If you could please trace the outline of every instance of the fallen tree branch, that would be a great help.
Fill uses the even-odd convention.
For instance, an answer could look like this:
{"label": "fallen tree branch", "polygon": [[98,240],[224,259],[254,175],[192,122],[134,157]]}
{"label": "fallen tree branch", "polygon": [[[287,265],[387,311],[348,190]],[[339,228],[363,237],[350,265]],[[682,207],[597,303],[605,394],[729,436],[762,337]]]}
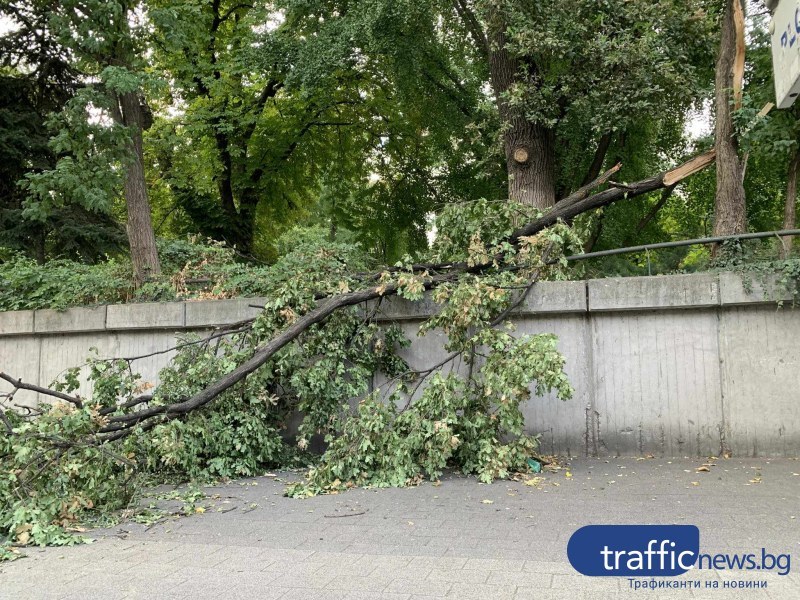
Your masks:
{"label": "fallen tree branch", "polygon": [[147,394],[132,399],[118,405],[106,407],[100,410],[99,414],[103,416],[114,413],[118,410],[131,408],[141,404],[150,402],[153,398],[152,394]]}
{"label": "fallen tree branch", "polygon": [[[338,310],[396,294],[402,287],[395,282],[320,299],[320,303],[310,311],[297,319],[267,342],[256,348],[249,359],[195,395],[177,403],[150,407],[127,414],[112,414],[151,401],[153,396],[140,396],[120,405],[102,409],[101,414],[108,417],[107,424],[101,428],[95,442],[104,443],[122,438],[137,430],[148,430],[160,423],[186,414],[207,404],[253,373],[271,359],[278,352],[312,326],[321,323]],[[647,179],[620,187],[614,187],[589,195],[591,190],[609,181],[612,175],[620,170],[619,164],[567,197],[542,216],[513,232],[507,240],[513,245],[519,245],[525,237],[532,236],[560,221],[567,221],[583,213],[606,206],[620,200],[632,198],[675,185],[682,180],[703,169],[714,161],[713,149],[690,160],[676,168]],[[443,284],[455,281],[463,274],[475,274],[496,269],[516,269],[515,265],[503,265],[503,256],[497,255],[482,264],[470,265],[465,262],[455,262],[412,266],[411,270],[419,274],[433,270],[434,275],[425,277],[422,282],[423,288],[429,290]],[[61,399],[81,407],[81,399],[43,387],[25,383],[1,372],[0,377],[13,385],[17,389],[26,389]],[[233,328],[246,324],[242,322],[233,324]]]}
{"label": "fallen tree branch", "polygon": [[[389,386],[400,378],[415,374],[417,380],[413,389],[407,393],[407,401],[400,413],[404,412],[410,408],[414,397],[424,381],[432,374],[447,364],[462,356],[466,350],[460,350],[452,353],[437,363],[423,370],[411,370],[386,381],[383,385]],[[532,289],[539,280],[541,267],[531,277],[528,283],[520,288],[521,292],[516,299],[488,324],[484,329],[491,329],[500,324],[526,300]],[[550,261],[548,257],[552,248],[552,244],[543,252],[543,265],[551,264],[556,261]]]}
{"label": "fallen tree branch", "polygon": [[[108,439],[118,439],[134,431],[137,426],[148,420],[158,417],[174,418],[188,413],[207,404],[261,367],[283,348],[312,326],[321,323],[338,310],[380,298],[397,294],[400,288],[395,282],[375,288],[369,288],[330,297],[258,348],[248,360],[203,390],[182,402],[166,405],[155,406],[133,413],[111,417],[107,426],[100,430],[101,434],[113,434]],[[524,237],[531,236],[563,220],[570,219],[585,212],[608,205],[619,200],[631,198],[652,192],[676,183],[711,164],[715,154],[711,151],[698,156],[674,169],[644,180],[627,185],[625,190],[613,188],[565,203],[556,204],[550,211],[512,233],[508,242],[517,246]],[[424,270],[442,272],[423,281],[424,290],[430,290],[444,283],[451,282],[462,274],[483,272],[492,268],[495,261],[489,261],[485,264],[469,266],[465,261],[424,266]],[[616,167],[601,177],[608,178],[615,172]],[[584,188],[575,193],[583,193]]]}
{"label": "fallen tree branch", "polygon": [[711,150],[697,156],[675,168],[650,178],[626,185],[626,189],[611,188],[590,196],[584,200],[567,205],[556,204],[551,210],[540,218],[514,232],[509,240],[512,244],[518,242],[521,237],[530,236],[555,223],[559,220],[566,220],[588,211],[606,206],[620,200],[632,198],[658,190],[681,181],[712,164],[715,158],[715,152]]}
{"label": "fallen tree branch", "polygon": [[[145,419],[160,415],[175,416],[187,413],[206,404],[252,373],[264,364],[281,349],[310,327],[323,321],[337,310],[376,299],[384,295],[395,295],[400,287],[396,284],[389,284],[382,290],[371,288],[332,297],[297,320],[258,349],[250,359],[196,395],[182,402],[168,405],[157,406],[130,414],[113,417],[109,420],[110,424],[117,423],[137,424]],[[455,279],[453,275],[433,277],[423,284],[426,289],[430,289],[440,284]],[[108,428],[102,428],[101,433],[105,432]]]}
{"label": "fallen tree branch", "polygon": [[562,206],[567,205],[586,198],[592,190],[600,186],[609,181],[610,178],[622,168],[622,163],[618,163],[607,171],[581,187],[577,190],[564,198],[558,202]]}
{"label": "fallen tree branch", "polygon": [[165,349],[145,354],[129,357],[103,359],[108,361],[117,360],[122,360],[130,363],[155,356],[179,350],[186,347],[203,344],[206,344],[215,339],[228,336],[232,336],[249,330],[256,318],[251,318],[227,325],[215,327],[213,332],[206,337],[195,340],[180,343]]}

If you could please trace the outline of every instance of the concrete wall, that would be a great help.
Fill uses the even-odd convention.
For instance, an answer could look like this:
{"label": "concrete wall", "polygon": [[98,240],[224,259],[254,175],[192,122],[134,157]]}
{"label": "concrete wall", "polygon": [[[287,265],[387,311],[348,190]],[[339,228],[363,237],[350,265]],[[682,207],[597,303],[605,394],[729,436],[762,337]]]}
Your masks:
{"label": "concrete wall", "polygon": [[[253,307],[263,304],[263,298],[212,301],[132,304],[69,309],[65,311],[44,310],[0,312],[0,370],[29,383],[48,386],[67,369],[84,363],[95,348],[97,356],[127,358],[159,353],[137,361],[133,364],[146,382],[156,382],[158,373],[175,353],[165,351],[175,346],[179,336],[206,331],[256,316],[260,309]],[[20,390],[14,397],[18,403],[33,406],[39,401],[38,394]],[[82,397],[91,397],[91,387],[85,381],[78,392]],[[0,380],[0,392],[9,391],[12,386]]]}
{"label": "concrete wall", "polygon": [[[535,397],[524,407],[528,430],[542,434],[543,451],[569,455],[612,456],[622,455],[697,456],[718,455],[727,450],[738,456],[800,456],[800,312],[789,304],[779,308],[780,287],[744,281],[737,275],[727,273],[564,282],[539,282],[515,318],[518,334],[548,332],[557,333],[575,395],[571,401]],[[208,329],[256,315],[259,299],[114,306],[53,311],[25,311],[0,313],[0,370],[46,386],[63,370],[82,361],[93,345],[101,356],[136,356],[170,348],[180,332]],[[381,319],[398,321],[414,343],[404,354],[412,366],[424,367],[445,356],[440,333],[416,338],[417,327],[432,307],[428,302],[412,303],[394,297],[383,302]],[[170,353],[156,355],[137,364],[146,380],[155,381],[157,372],[169,359]],[[31,404],[38,401],[33,393],[17,397]]]}

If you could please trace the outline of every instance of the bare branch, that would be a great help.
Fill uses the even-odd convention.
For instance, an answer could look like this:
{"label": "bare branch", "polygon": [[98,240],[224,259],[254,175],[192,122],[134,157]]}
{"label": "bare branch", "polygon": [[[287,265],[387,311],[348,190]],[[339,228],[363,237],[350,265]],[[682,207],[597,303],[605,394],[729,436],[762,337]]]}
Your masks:
{"label": "bare branch", "polygon": [[47,388],[32,384],[24,383],[20,379],[16,379],[5,373],[0,372],[0,378],[8,382],[16,389],[21,389],[35,392],[57,398],[69,402],[79,408],[82,408],[82,402],[79,397],[73,396]]}
{"label": "bare branch", "polygon": [[583,181],[582,186],[586,186],[590,182],[598,177],[605,159],[612,140],[612,132],[606,132],[600,137],[594,157],[587,173]]}
{"label": "bare branch", "polygon": [[642,219],[638,222],[635,233],[637,235],[642,232],[653,219],[670,198],[677,184],[672,185],[664,188],[660,199]]}

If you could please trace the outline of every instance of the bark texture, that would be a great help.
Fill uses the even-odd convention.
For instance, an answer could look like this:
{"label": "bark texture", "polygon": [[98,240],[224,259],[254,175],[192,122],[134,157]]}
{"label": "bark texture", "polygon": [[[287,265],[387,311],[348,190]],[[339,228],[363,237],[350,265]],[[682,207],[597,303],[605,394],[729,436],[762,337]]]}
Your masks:
{"label": "bark texture", "polygon": [[510,54],[506,48],[505,24],[501,21],[494,24],[495,31],[490,34],[490,45],[488,52],[491,85],[496,96],[499,113],[505,127],[503,138],[507,169],[509,198],[516,201],[542,209],[550,208],[555,202],[556,193],[555,168],[555,136],[553,130],[529,121],[522,110],[509,104],[507,95],[517,80],[524,73],[519,60]]}
{"label": "bark texture", "polygon": [[142,131],[148,127],[148,118],[138,96],[135,92],[119,95],[120,117],[123,125],[129,128],[131,133],[130,146],[130,161],[125,168],[124,191],[127,209],[127,230],[136,284],[139,285],[161,272],[146,185],[143,158]]}
{"label": "bark texture", "polygon": [[734,67],[737,62],[737,39],[744,34],[737,25],[736,13],[742,13],[741,0],[727,0],[722,22],[720,49],[716,66],[715,89],[716,128],[715,132],[716,164],[716,185],[714,227],[714,236],[729,235],[746,232],[746,204],[743,183],[743,167],[738,152],[738,146],[733,127],[732,106],[734,82],[737,78]]}

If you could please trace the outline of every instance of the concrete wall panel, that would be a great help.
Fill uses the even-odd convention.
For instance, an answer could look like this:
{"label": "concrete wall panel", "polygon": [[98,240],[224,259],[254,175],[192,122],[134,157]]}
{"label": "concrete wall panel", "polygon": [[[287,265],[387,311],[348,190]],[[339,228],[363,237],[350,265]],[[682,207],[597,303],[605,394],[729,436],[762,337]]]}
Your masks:
{"label": "concrete wall panel", "polygon": [[762,303],[774,305],[778,302],[791,302],[794,297],[792,291],[782,284],[779,277],[775,275],[763,275],[756,273],[750,274],[746,277],[736,273],[720,273],[719,277],[720,287],[720,301],[722,305],[749,305]]}
{"label": "concrete wall panel", "polygon": [[[69,368],[84,365],[91,353],[91,348],[96,348],[100,357],[117,357],[117,338],[114,334],[78,333],[46,335],[40,338],[41,347],[38,378],[41,385],[48,387],[57,379],[61,379]],[[80,374],[81,387],[75,392],[83,398],[91,398],[92,388],[86,377],[88,371],[84,366]],[[39,400],[47,400],[42,396]]]}
{"label": "concrete wall panel", "polygon": [[[33,336],[12,336],[0,338],[0,371],[4,372],[15,378],[31,384],[40,385],[39,374],[39,361],[41,340]],[[14,396],[14,402],[19,405],[32,407],[38,404],[38,393],[22,390]],[[4,380],[0,380],[0,393],[8,393],[14,388]]]}
{"label": "concrete wall panel", "polygon": [[34,311],[9,311],[7,312],[0,312],[0,336],[27,334],[33,333],[34,327]]}
{"label": "concrete wall panel", "polygon": [[720,351],[727,436],[730,447],[738,456],[783,456],[800,454],[800,310],[787,307],[779,310],[772,304],[758,307],[740,307],[723,310],[720,314]]}
{"label": "concrete wall panel", "polygon": [[106,328],[110,330],[133,329],[183,328],[185,324],[185,303],[172,302],[170,303],[145,303],[122,305],[109,305],[107,311]]}
{"label": "concrete wall panel", "polygon": [[105,330],[106,306],[92,307],[71,308],[63,311],[53,310],[35,310],[34,325],[35,333],[58,333],[75,332],[79,334],[88,331],[101,331]]}
{"label": "concrete wall panel", "polygon": [[718,277],[713,274],[686,275],[618,278],[599,279],[587,281],[589,311],[614,311],[665,308],[695,308],[719,305],[719,290]]}
{"label": "concrete wall panel", "polygon": [[702,310],[689,312],[650,312],[594,315],[593,320],[593,365],[595,392],[595,420],[592,447],[596,446],[599,454],[618,455],[652,454],[666,456],[702,456],[719,452],[719,428],[722,424],[717,339],[717,317],[713,311]]}
{"label": "concrete wall panel", "polygon": [[205,327],[235,323],[240,321],[258,316],[260,310],[252,306],[263,306],[265,299],[261,298],[239,298],[235,299],[186,302],[185,309],[185,327],[191,328]]}
{"label": "concrete wall panel", "polygon": [[587,317],[580,315],[563,315],[546,317],[520,319],[517,323],[517,334],[555,333],[559,339],[558,348],[565,358],[565,370],[575,391],[572,399],[563,401],[551,393],[543,397],[533,396],[523,407],[527,432],[534,434],[541,434],[541,450],[546,453],[561,453],[571,456],[583,456],[586,450],[585,426],[587,407],[592,405],[592,377],[590,349],[590,323]]}

